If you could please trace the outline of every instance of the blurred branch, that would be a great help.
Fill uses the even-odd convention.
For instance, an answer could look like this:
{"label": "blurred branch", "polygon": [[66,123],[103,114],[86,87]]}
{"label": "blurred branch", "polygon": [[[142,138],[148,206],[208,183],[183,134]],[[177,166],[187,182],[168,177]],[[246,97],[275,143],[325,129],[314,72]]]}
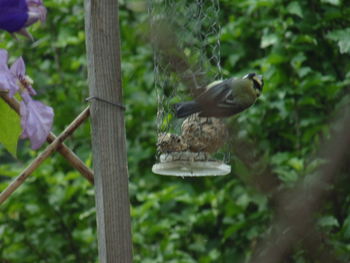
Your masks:
{"label": "blurred branch", "polygon": [[239,132],[242,127],[235,123],[229,123],[231,138],[230,144],[231,150],[234,156],[238,158],[240,162],[242,162],[252,176],[243,178],[248,184],[252,186],[260,192],[270,197],[270,201],[274,202],[280,191],[279,187],[281,183],[276,174],[272,171],[271,167],[266,164],[266,160],[258,153],[256,148],[253,142],[251,142],[246,139],[241,139],[236,136]]}
{"label": "blurred branch", "polygon": [[157,21],[152,21],[151,30],[151,42],[153,47],[155,51],[156,56],[160,57],[162,65],[166,65],[169,67],[169,71],[176,73],[180,80],[189,90],[193,96],[198,96],[202,92],[201,88],[208,84],[205,74],[201,71],[199,66],[191,65],[183,49],[180,47],[179,42],[175,33],[176,31],[171,24],[164,20],[159,20]]}
{"label": "blurred branch", "polygon": [[309,229],[308,233],[305,238],[304,238],[302,243],[304,248],[306,249],[307,255],[310,258],[311,262],[328,263],[332,262],[333,263],[340,263],[340,261],[336,259],[332,253],[332,249],[329,244],[326,243],[326,237],[321,233],[314,228],[310,230]]}
{"label": "blurred branch", "polygon": [[[320,167],[315,175],[310,175],[297,185],[296,188],[281,195],[279,195],[280,199],[278,204],[277,217],[274,224],[272,233],[263,240],[249,263],[281,262],[284,257],[293,247],[297,241],[305,241],[310,246],[311,237],[307,238],[309,231],[314,228],[314,217],[330,190],[330,186],[334,181],[341,166],[346,159],[346,154],[349,150],[350,140],[349,132],[350,128],[350,116],[346,116],[343,121],[341,129],[334,134],[332,138],[322,149],[320,156],[323,159],[328,161]],[[337,262],[334,258],[328,259],[332,257],[329,252],[327,255],[328,260],[322,262]],[[318,242],[319,238],[313,238],[313,242]]]}
{"label": "blurred branch", "polygon": [[[63,143],[58,146],[57,151],[76,169],[91,183],[94,184],[93,171],[84,164],[75,153],[68,148],[64,143]],[[7,92],[0,92],[0,97],[2,97],[5,102],[19,115],[20,113],[20,105],[18,101],[14,98],[10,98],[7,94]],[[51,131],[47,139],[47,143],[52,143],[56,138],[56,137]]]}

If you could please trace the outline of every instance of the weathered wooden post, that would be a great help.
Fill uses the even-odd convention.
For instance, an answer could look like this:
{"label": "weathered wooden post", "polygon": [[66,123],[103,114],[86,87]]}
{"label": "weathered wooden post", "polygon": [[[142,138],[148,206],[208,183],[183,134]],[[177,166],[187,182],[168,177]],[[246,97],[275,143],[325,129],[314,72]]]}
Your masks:
{"label": "weathered wooden post", "polygon": [[95,179],[95,187],[97,214],[99,253],[100,263],[118,262],[127,263],[132,262],[132,251],[130,209],[128,193],[128,175],[125,133],[124,112],[121,103],[122,99],[119,26],[118,15],[118,0],[85,0],[85,23],[88,64],[89,86],[91,102],[91,116],[93,160]]}

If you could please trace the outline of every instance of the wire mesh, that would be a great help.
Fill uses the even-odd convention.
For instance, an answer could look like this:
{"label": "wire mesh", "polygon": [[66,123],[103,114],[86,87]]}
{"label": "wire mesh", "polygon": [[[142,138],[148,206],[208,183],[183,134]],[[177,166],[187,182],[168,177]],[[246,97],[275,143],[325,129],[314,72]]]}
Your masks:
{"label": "wire mesh", "polygon": [[[157,163],[152,170],[157,173],[163,168],[168,171],[161,174],[185,176],[190,175],[219,175],[220,171],[216,171],[216,167],[224,165],[226,174],[229,168],[224,163],[227,159],[227,155],[223,149],[208,147],[216,143],[223,145],[223,139],[226,135],[226,128],[223,121],[215,118],[201,118],[196,115],[192,115],[186,119],[177,119],[174,114],[174,104],[179,102],[188,101],[192,99],[202,92],[209,83],[222,77],[222,72],[220,64],[220,25],[218,21],[220,11],[219,0],[194,0],[190,1],[182,0],[149,0],[149,7],[151,34],[151,39],[154,51],[154,65],[155,85],[157,92],[158,107],[157,116],[157,132],[158,136],[157,151]],[[220,136],[221,141],[217,140]]]}

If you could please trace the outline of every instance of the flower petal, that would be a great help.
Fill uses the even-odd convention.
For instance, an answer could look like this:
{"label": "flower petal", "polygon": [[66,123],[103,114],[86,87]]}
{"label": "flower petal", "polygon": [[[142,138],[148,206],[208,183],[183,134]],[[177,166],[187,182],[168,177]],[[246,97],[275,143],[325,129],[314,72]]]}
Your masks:
{"label": "flower petal", "polygon": [[32,96],[36,95],[37,94],[35,90],[34,90],[31,85],[27,80],[26,82],[25,68],[26,70],[24,61],[22,57],[19,57],[12,65],[10,69],[10,70],[17,78],[22,84],[24,88],[26,88]]}
{"label": "flower petal", "polygon": [[22,133],[21,138],[29,138],[31,142],[31,146],[34,150],[39,148],[46,140],[52,127],[53,119],[54,115],[52,107],[47,106],[42,103],[38,101],[33,100],[30,96],[28,92],[24,91],[21,95],[23,99],[20,104],[21,124],[22,129]]}
{"label": "flower petal", "polygon": [[25,65],[24,61],[22,57],[19,57],[12,65],[10,69],[12,73],[16,75],[17,76],[25,76]]}
{"label": "flower petal", "polygon": [[6,50],[2,49],[0,49],[0,90],[7,91],[9,91],[9,97],[13,97],[14,95],[19,89],[18,85],[16,84],[16,80],[15,75],[13,75],[9,69],[7,64],[8,58],[8,54]]}
{"label": "flower petal", "polygon": [[27,22],[26,25],[27,26],[32,24],[39,20],[42,22],[45,22],[47,13],[47,10],[43,4],[44,3],[40,0],[28,0],[26,1],[29,11],[29,17]]}

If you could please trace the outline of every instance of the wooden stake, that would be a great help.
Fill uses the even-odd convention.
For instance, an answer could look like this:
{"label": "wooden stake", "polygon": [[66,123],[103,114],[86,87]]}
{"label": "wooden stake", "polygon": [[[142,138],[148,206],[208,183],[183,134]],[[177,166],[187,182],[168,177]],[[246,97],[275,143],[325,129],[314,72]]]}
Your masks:
{"label": "wooden stake", "polygon": [[125,128],[123,106],[121,106],[122,97],[119,32],[118,0],[85,0],[85,24],[88,64],[88,69],[90,96],[92,98],[91,111],[92,143],[95,180],[95,193],[97,212],[99,258],[101,263],[132,263],[132,246],[131,235],[130,204],[128,194],[128,177],[126,147]]}
{"label": "wooden stake", "polygon": [[58,150],[57,149],[67,137],[71,135],[89,115],[89,107],[87,107],[56,139],[40,154],[36,157],[32,163],[18,176],[14,180],[0,195],[0,205],[21,185],[35,169],[55,151]]}

